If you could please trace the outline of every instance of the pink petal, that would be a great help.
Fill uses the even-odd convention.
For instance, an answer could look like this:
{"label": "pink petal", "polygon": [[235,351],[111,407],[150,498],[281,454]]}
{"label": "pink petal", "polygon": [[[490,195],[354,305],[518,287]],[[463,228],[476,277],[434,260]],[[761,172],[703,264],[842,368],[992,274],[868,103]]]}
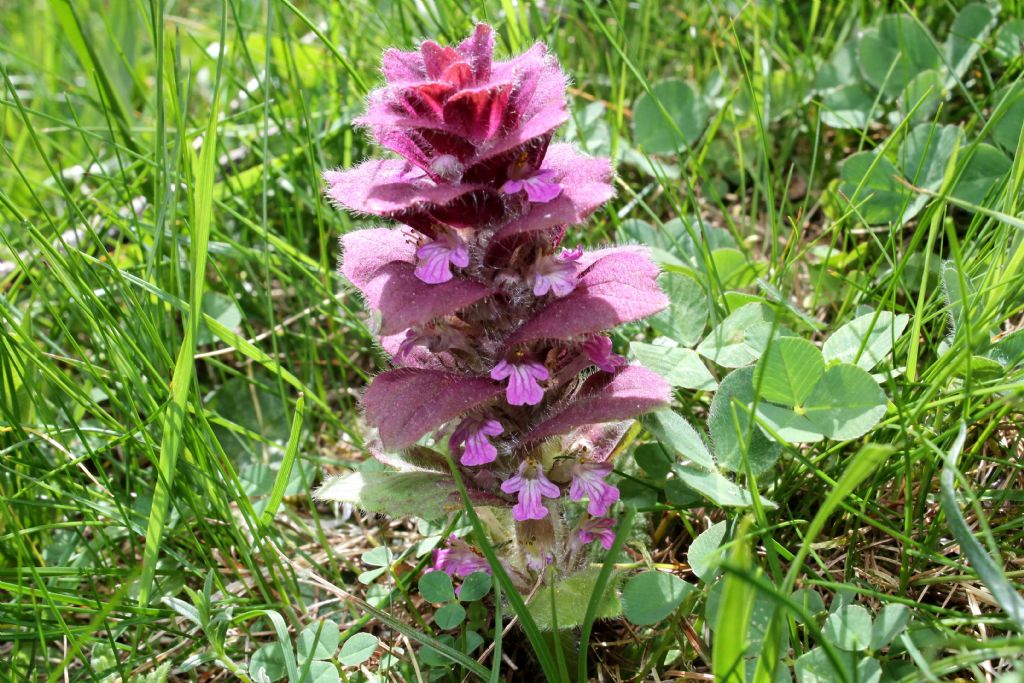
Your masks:
{"label": "pink petal", "polygon": [[579,426],[628,419],[667,405],[670,399],[670,387],[661,376],[640,366],[628,366],[605,382],[601,381],[609,375],[593,375],[573,401],[561,411],[539,425],[525,435],[524,442],[535,442],[548,437],[565,433]]}
{"label": "pink petal", "polygon": [[551,303],[525,324],[509,339],[508,344],[519,344],[542,339],[564,339],[598,333],[624,323],[650,316],[668,306],[669,302],[656,283],[659,271],[656,265],[645,255],[632,248],[610,250],[583,273],[572,293]]}
{"label": "pink petal", "polygon": [[552,170],[562,186],[560,194],[545,203],[532,204],[525,215],[502,228],[495,237],[495,243],[519,233],[542,230],[557,226],[580,223],[588,217],[591,213],[614,195],[612,184],[613,174],[609,160],[590,157],[574,150],[570,144],[551,144],[542,169]]}
{"label": "pink petal", "polygon": [[413,248],[408,236],[398,230],[380,229],[353,231],[343,236],[343,259],[341,271],[365,296],[367,304],[381,313],[381,335],[389,335],[440,316],[451,314],[484,298],[491,293],[486,286],[469,280],[454,278],[441,284],[427,285],[415,275],[415,266],[411,263]]}
{"label": "pink petal", "polygon": [[545,380],[549,379],[549,373],[544,365],[536,361],[528,360],[510,363],[506,360],[502,360],[491,370],[490,377],[496,380],[508,380],[506,390],[506,399],[510,405],[536,405],[542,401],[544,392],[537,380]]}
{"label": "pink petal", "polygon": [[502,391],[501,385],[484,378],[468,377],[443,371],[403,368],[385,372],[375,377],[363,398],[367,423],[378,429],[383,446],[390,450],[399,450],[411,446],[421,437],[451,420],[497,397]]}
{"label": "pink petal", "polygon": [[614,372],[616,368],[626,365],[628,363],[627,359],[620,355],[613,352],[613,347],[611,339],[602,335],[590,339],[584,343],[583,348],[589,359],[601,370],[607,372]]}
{"label": "pink petal", "polygon": [[530,178],[525,181],[525,188],[528,200],[533,203],[547,203],[555,199],[562,191],[561,185],[549,179],[554,176],[554,172],[550,168]]}

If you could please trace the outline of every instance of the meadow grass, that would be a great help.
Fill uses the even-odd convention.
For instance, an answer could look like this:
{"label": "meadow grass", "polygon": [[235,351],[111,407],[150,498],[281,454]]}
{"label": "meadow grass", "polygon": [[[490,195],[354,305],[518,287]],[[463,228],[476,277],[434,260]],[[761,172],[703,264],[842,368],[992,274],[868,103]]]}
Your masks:
{"label": "meadow grass", "polygon": [[[432,608],[414,588],[429,557],[409,552],[432,527],[315,503],[310,493],[323,474],[347,471],[367,460],[357,398],[370,377],[385,366],[358,298],[337,273],[338,237],[359,223],[324,200],[321,173],[375,153],[352,123],[377,82],[381,50],[429,38],[455,43],[480,19],[496,25],[503,55],[545,40],[572,78],[573,140],[618,159],[617,197],[578,235],[586,245],[637,239],[637,218],[656,227],[686,215],[728,233],[754,271],[719,260],[701,243],[713,325],[737,306],[736,288],[782,302],[804,337],[818,342],[866,309],[910,314],[881,383],[889,402],[879,425],[864,438],[788,447],[771,472],[739,478],[779,507],[754,506],[746,533],[754,552],[733,543],[723,600],[740,606],[757,592],[785,600],[793,587],[812,587],[834,604],[908,605],[919,633],[885,671],[886,680],[992,680],[1024,652],[1024,641],[1010,605],[1024,574],[1024,474],[1021,457],[1023,368],[990,361],[977,349],[1018,329],[1024,309],[1023,155],[1018,146],[1003,189],[983,202],[957,202],[946,191],[961,162],[913,220],[878,225],[840,197],[839,164],[855,152],[898,144],[911,125],[905,118],[839,131],[822,122],[822,101],[809,84],[845,40],[902,4],[839,2],[745,3],[569,0],[551,3],[422,1],[106,2],[99,0],[19,0],[0,7],[0,207],[0,678],[7,680],[138,680],[154,672],[180,680],[253,679],[248,659],[267,642],[289,641],[321,616],[340,623],[342,643],[360,630],[377,634],[384,645],[364,667],[341,667],[346,681],[372,676],[385,650],[396,662],[380,679],[523,680],[537,671],[535,654],[514,626],[490,659],[455,651],[448,671],[419,661],[423,641],[443,651]],[[600,680],[640,680],[677,671],[704,672],[727,657],[705,619],[706,584],[669,621],[651,630],[598,621],[587,644],[572,632],[547,639],[556,669],[573,672],[580,654]],[[678,155],[649,157],[633,145],[636,100],[667,76],[688,80],[716,103],[698,140]],[[659,497],[639,510],[628,545],[633,566],[657,566],[691,580],[685,551],[707,522],[743,515],[704,504],[674,505],[657,484],[647,484]],[[1022,60],[998,63],[985,48],[929,120],[957,124],[969,133],[958,154],[970,157],[998,107],[997,93],[1020,77]],[[970,552],[953,533],[940,497],[944,458],[959,443],[957,502],[980,545]],[[402,558],[369,585],[359,582],[362,554],[382,546]],[[707,418],[710,392],[678,390],[675,408],[700,427]],[[916,8],[921,24],[944,36],[958,4],[936,2]],[[778,626],[794,635],[778,657],[791,663],[818,643],[791,621]],[[1010,588],[980,576],[978,551],[994,558]],[[851,477],[865,441],[886,454]],[[741,610],[718,626],[743,632],[754,616]],[[1024,15],[1022,3],[1007,0],[1000,21]]]}

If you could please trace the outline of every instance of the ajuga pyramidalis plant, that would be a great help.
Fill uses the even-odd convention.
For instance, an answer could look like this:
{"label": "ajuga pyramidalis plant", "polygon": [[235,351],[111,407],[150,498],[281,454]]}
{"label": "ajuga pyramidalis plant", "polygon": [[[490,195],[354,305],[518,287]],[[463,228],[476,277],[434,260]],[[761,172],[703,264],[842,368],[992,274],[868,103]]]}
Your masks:
{"label": "ajuga pyramidalis plant", "polygon": [[[567,144],[551,143],[553,132],[567,120],[565,75],[542,43],[505,62],[492,61],[494,33],[484,24],[456,48],[425,41],[418,51],[387,50],[382,61],[386,84],[369,95],[367,112],[359,121],[393,157],[367,161],[351,170],[326,172],[329,198],[349,211],[396,221],[394,226],[358,230],[343,236],[341,272],[362,294],[393,368],[375,376],[363,398],[366,422],[375,432],[371,448],[380,460],[406,470],[445,461],[435,449],[447,449],[473,501],[492,510],[489,520],[509,525],[501,544],[502,562],[518,586],[527,590],[550,564],[563,576],[581,567],[590,543],[611,547],[615,524],[610,515],[620,493],[607,479],[613,468],[609,458],[635,416],[667,404],[670,392],[664,379],[614,353],[608,329],[655,314],[669,303],[656,284],[658,270],[641,247],[625,246],[588,251],[567,244],[567,228],[581,223],[613,195],[611,162],[586,156]],[[489,566],[472,546],[452,536],[434,555],[435,567],[461,577]]]}

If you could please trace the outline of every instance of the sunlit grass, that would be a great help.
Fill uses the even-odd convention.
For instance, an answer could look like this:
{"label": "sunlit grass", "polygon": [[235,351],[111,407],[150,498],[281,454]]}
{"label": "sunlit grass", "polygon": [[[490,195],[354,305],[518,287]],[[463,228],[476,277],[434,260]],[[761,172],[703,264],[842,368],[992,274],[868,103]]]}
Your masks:
{"label": "sunlit grass", "polygon": [[[1018,147],[1005,189],[977,211],[935,198],[908,225],[869,225],[839,197],[839,163],[855,152],[900,142],[909,126],[899,121],[839,132],[822,123],[820,98],[806,86],[837,48],[884,9],[855,3],[604,3],[306,2],[149,3],[25,1],[0,8],[0,134],[0,491],[0,671],[11,680],[102,680],[150,673],[166,661],[182,680],[223,666],[241,672],[259,645],[294,636],[320,615],[339,622],[343,640],[365,627],[393,646],[402,676],[415,681],[416,638],[392,636],[397,626],[365,618],[359,602],[333,594],[304,573],[305,568],[432,638],[439,634],[415,591],[415,573],[427,560],[412,553],[368,589],[357,580],[363,551],[386,544],[399,556],[421,540],[415,525],[314,505],[309,493],[323,471],[341,471],[367,459],[358,405],[359,390],[386,361],[374,344],[359,299],[336,272],[338,237],[358,222],[322,198],[321,170],[351,165],[374,152],[352,123],[377,77],[380,52],[427,38],[455,42],[479,19],[494,23],[505,55],[544,39],[572,77],[575,141],[618,160],[617,198],[579,236],[590,245],[637,238],[629,222],[638,218],[657,226],[691,214],[698,228],[727,231],[745,260],[761,264],[742,289],[791,306],[800,336],[819,342],[865,307],[911,314],[882,384],[891,404],[879,426],[863,439],[786,448],[777,469],[745,484],[780,505],[748,529],[755,564],[764,572],[735,591],[783,587],[793,557],[804,560],[796,584],[870,605],[907,604],[938,645],[885,680],[958,672],[978,680],[1024,648],[1024,643],[961,554],[938,503],[942,457],[966,422],[969,436],[957,466],[974,492],[960,501],[968,522],[1019,585],[1024,523],[1021,456],[1022,367],[986,364],[973,342],[1018,329],[1024,309],[1023,232],[999,216],[1021,219],[1024,156]],[[647,158],[632,146],[635,101],[665,77],[683,78],[716,102],[701,138],[680,155]],[[709,671],[714,644],[701,597],[675,614],[687,624],[645,631],[642,644],[594,646],[590,673],[621,657],[620,677],[656,668],[651,652],[681,651],[673,668]],[[633,559],[680,571],[691,537],[725,515],[709,507],[676,508],[661,501],[636,516]],[[1001,66],[984,52],[935,117],[970,132],[958,154],[966,158],[997,105],[996,92],[1020,78],[1021,60]],[[893,448],[892,454],[841,499],[815,539],[803,535],[865,440]],[[743,302],[725,295],[738,287],[705,240],[696,248],[706,266],[712,325]],[[196,626],[162,599],[201,594],[208,579],[211,613],[224,615],[219,626]],[[964,287],[967,332],[953,337],[942,263]],[[710,393],[680,390],[675,408],[699,427],[706,418]],[[528,673],[535,670],[520,633],[512,631],[502,650]],[[948,27],[953,10],[930,4],[917,15],[928,26]],[[817,644],[806,638],[790,641],[790,662]],[[582,118],[591,103],[603,103],[599,127]],[[1006,2],[1002,18],[1021,17],[1020,3]],[[278,479],[289,446],[298,458]],[[551,637],[551,648],[589,650]],[[467,671],[453,665],[448,680],[461,680]]]}

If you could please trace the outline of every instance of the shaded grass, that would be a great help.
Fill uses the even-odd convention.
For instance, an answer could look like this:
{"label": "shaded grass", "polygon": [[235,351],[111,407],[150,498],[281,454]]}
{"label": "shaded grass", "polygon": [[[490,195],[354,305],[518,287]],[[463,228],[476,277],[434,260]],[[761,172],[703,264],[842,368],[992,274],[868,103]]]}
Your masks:
{"label": "shaded grass", "polygon": [[[766,98],[774,82],[802,84],[842,42],[883,8],[844,2],[752,4],[730,11],[717,3],[574,2],[543,8],[533,3],[244,3],[173,5],[150,3],[21,2],[0,9],[1,128],[4,160],[0,173],[0,483],[0,659],[12,662],[11,680],[59,679],[90,680],[151,670],[161,661],[213,672],[215,658],[241,664],[278,629],[295,634],[316,615],[329,615],[346,626],[366,624],[359,607],[313,585],[279,551],[339,587],[358,587],[359,552],[381,544],[410,548],[410,527],[315,506],[308,494],[320,470],[344,469],[364,459],[357,401],[359,389],[382,364],[357,299],[335,273],[337,239],[354,221],[322,200],[320,173],[373,153],[353,125],[385,47],[413,45],[421,36],[455,42],[480,18],[495,22],[506,53],[545,39],[573,77],[576,122],[588,101],[603,102],[609,139],[579,139],[615,154],[630,147],[633,102],[663,76],[683,77],[716,92],[720,102],[701,141],[677,158],[657,158],[653,172],[620,162],[619,196],[579,234],[590,245],[622,237],[627,219],[642,218],[658,226],[677,216],[696,215],[696,226],[728,229],[748,258],[765,264],[760,292],[776,291],[808,317],[800,333],[817,340],[867,306],[912,314],[912,328],[894,352],[906,372],[883,382],[893,404],[872,439],[897,451],[842,500],[820,543],[802,535],[850,463],[858,443],[789,450],[767,486],[781,507],[754,531],[771,585],[779,586],[794,555],[808,558],[800,581],[829,593],[855,592],[870,604],[907,603],[944,639],[946,656],[929,664],[936,675],[1004,662],[1021,643],[960,559],[937,505],[940,451],[952,445],[961,419],[971,426],[959,465],[981,495],[969,522],[986,529],[989,547],[1015,563],[1022,543],[1021,371],[986,375],[963,336],[941,349],[950,325],[944,294],[930,268],[950,259],[961,278],[981,277],[968,321],[980,331],[1017,329],[1024,309],[1020,232],[993,217],[934,200],[910,226],[870,227],[836,200],[837,163],[853,152],[883,144],[891,126],[839,133],[821,124],[815,98]],[[940,117],[983,131],[996,88],[1019,77],[1019,69],[998,70],[984,59]],[[661,505],[643,514],[655,534],[651,560],[676,567],[708,511]],[[159,599],[201,588],[209,575],[212,611],[227,614],[222,649]],[[419,604],[403,561],[382,581],[391,592],[363,596],[430,634],[429,607]],[[643,646],[595,648],[591,671],[625,659],[641,671],[653,667]],[[727,282],[704,243],[713,321],[729,313]],[[1010,188],[988,208],[1019,217],[1024,155],[1016,154]],[[706,668],[699,651],[667,627],[644,638],[676,640],[686,667]],[[679,392],[679,410],[699,424],[707,409],[707,393]],[[935,3],[917,14],[927,26],[948,25],[952,8]],[[289,444],[300,454],[283,490],[275,484]],[[701,609],[680,616],[706,636]],[[270,524],[262,516],[276,495],[285,498]],[[117,651],[112,664],[93,655],[104,645]],[[238,308],[237,323],[221,315],[224,301]],[[503,648],[530,671],[523,649]],[[1020,4],[1005,3],[1004,16],[1021,16]]]}

